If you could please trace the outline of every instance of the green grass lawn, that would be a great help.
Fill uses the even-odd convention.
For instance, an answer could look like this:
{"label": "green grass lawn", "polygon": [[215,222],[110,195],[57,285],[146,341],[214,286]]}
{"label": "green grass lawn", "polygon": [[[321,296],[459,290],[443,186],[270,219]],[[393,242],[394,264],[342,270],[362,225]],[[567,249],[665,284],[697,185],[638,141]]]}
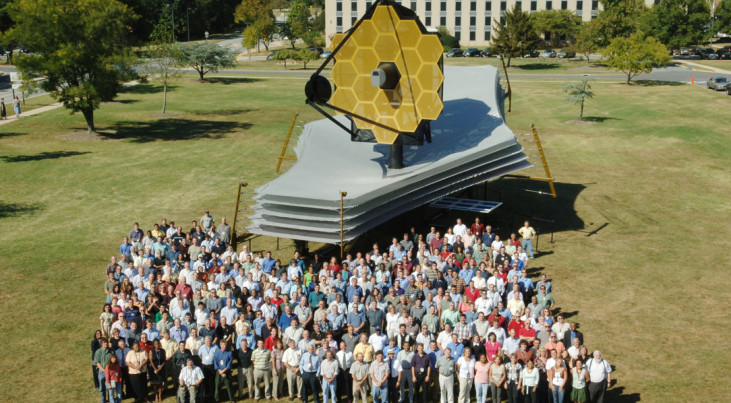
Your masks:
{"label": "green grass lawn", "polygon": [[[594,83],[595,98],[587,102],[585,114],[595,125],[566,124],[578,116],[578,107],[562,102],[562,81],[514,82],[514,110],[506,120],[517,135],[528,133],[532,121],[538,128],[561,197],[556,201],[527,192],[523,188],[547,190],[546,183],[503,179],[488,185],[503,192],[505,209],[558,219],[554,245],[542,234],[539,246],[543,254],[530,265],[554,279],[556,303],[580,323],[589,347],[601,349],[616,369],[613,394],[621,394],[617,401],[708,401],[731,394],[731,385],[707,374],[724,374],[730,369],[723,345],[728,322],[722,299],[729,287],[721,254],[728,242],[731,198],[729,129],[726,116],[707,112],[729,110],[731,99],[693,86],[652,86]],[[97,113],[98,141],[74,133],[85,130],[83,119],[61,108],[0,127],[0,225],[6,230],[1,233],[0,319],[4,353],[0,358],[0,395],[6,401],[91,401],[99,396],[91,387],[89,344],[103,303],[104,267],[135,220],[146,229],[164,217],[186,226],[209,208],[215,217],[232,217],[238,181],[247,181],[251,190],[273,179],[276,158],[293,114],[299,111],[303,122],[320,118],[304,104],[303,88],[306,78],[222,78],[203,84],[188,76],[174,84],[169,93],[167,118],[156,117],[163,97],[158,85],[141,85],[124,90],[116,103],[103,105]],[[253,249],[274,249],[275,238],[254,238]],[[30,379],[44,379],[44,388],[17,387]],[[282,259],[292,255],[290,241],[282,241]],[[485,220],[500,219],[500,211]],[[526,174],[543,174],[534,167]]]}

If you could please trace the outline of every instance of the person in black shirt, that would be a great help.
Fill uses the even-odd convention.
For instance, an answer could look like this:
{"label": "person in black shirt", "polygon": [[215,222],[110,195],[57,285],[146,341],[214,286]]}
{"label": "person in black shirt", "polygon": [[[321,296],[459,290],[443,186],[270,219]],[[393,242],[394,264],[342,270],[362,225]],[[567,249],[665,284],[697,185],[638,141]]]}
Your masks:
{"label": "person in black shirt", "polygon": [[225,317],[221,316],[220,319],[220,325],[216,329],[216,337],[219,343],[222,341],[226,341],[228,346],[233,346],[234,342],[233,337],[235,330],[234,326],[228,325]]}
{"label": "person in black shirt", "polygon": [[253,367],[251,358],[252,352],[248,347],[248,342],[246,339],[242,339],[239,347],[236,351],[236,355],[239,369],[238,372],[238,393],[237,400],[244,400],[243,393],[244,379],[246,382],[247,388],[249,392],[249,398],[254,398],[251,392],[255,386],[253,382]]}

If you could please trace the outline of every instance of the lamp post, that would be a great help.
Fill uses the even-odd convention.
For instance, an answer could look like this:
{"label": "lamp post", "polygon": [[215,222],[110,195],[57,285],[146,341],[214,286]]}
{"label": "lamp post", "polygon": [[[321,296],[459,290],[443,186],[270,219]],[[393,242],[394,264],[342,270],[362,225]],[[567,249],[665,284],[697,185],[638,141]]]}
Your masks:
{"label": "lamp post", "polygon": [[340,200],[341,204],[340,213],[340,255],[341,261],[344,256],[344,199],[347,195],[347,192],[341,190],[340,195]]}

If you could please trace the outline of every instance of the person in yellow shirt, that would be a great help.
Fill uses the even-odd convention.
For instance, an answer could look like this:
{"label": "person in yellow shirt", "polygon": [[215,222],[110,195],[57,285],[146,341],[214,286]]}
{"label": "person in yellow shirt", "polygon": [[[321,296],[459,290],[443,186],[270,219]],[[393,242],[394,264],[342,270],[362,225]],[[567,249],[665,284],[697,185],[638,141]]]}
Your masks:
{"label": "person in yellow shirt", "polygon": [[536,236],[536,231],[530,225],[529,221],[525,221],[523,226],[518,231],[522,238],[521,244],[524,251],[529,254],[529,255],[532,260],[534,256],[533,251],[533,241]]}
{"label": "person in yellow shirt", "polygon": [[356,356],[359,354],[363,354],[364,360],[369,364],[373,361],[375,352],[373,346],[368,343],[368,337],[365,333],[361,333],[361,342],[357,344],[353,352],[353,355]]}

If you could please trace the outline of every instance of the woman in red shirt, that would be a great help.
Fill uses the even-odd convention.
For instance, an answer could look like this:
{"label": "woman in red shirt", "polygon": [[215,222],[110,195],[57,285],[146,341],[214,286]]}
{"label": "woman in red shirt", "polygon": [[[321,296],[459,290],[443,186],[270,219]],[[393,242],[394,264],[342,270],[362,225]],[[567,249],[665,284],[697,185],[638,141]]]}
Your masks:
{"label": "woman in red shirt", "polygon": [[104,370],[106,386],[109,394],[109,402],[121,403],[122,397],[122,385],[121,368],[117,358],[116,354],[112,354]]}
{"label": "woman in red shirt", "polygon": [[279,341],[278,328],[274,326],[271,330],[270,336],[266,338],[265,342],[264,343],[264,347],[269,350],[272,351],[275,344],[278,339]]}
{"label": "woman in red shirt", "polygon": [[501,343],[497,342],[495,333],[489,333],[488,340],[485,344],[486,353],[489,360],[491,363],[495,356],[499,354],[501,349]]}

